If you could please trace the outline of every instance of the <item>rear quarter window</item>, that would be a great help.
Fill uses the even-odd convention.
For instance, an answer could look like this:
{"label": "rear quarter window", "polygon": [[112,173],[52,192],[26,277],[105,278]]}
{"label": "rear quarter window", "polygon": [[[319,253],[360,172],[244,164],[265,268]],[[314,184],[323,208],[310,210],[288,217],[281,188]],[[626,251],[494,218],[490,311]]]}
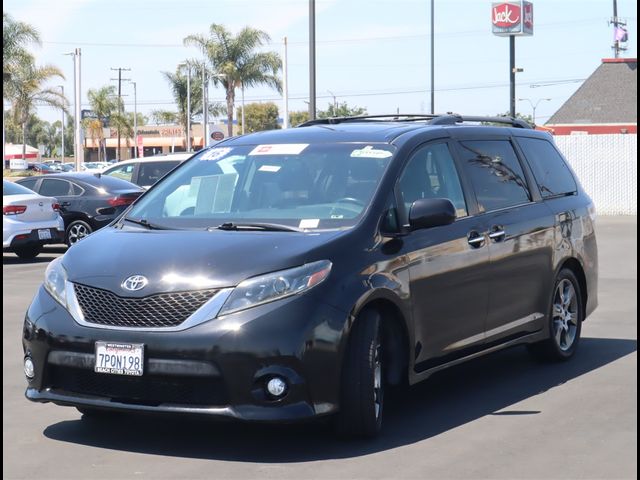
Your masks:
{"label": "rear quarter window", "polygon": [[529,138],[517,138],[517,141],[524,153],[526,159],[531,167],[533,173],[540,190],[542,197],[549,197],[570,194],[576,192],[577,188],[576,182],[569,168],[562,157],[552,144],[548,141],[543,139]]}

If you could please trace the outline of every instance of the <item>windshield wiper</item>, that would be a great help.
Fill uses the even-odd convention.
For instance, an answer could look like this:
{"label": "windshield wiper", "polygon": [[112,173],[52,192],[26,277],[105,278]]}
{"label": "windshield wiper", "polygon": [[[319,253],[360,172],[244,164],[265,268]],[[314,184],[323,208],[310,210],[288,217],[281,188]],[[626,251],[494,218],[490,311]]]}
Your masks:
{"label": "windshield wiper", "polygon": [[148,222],[145,218],[139,219],[135,219],[127,217],[123,217],[123,221],[127,221],[147,228],[150,230],[170,230],[170,228]]}
{"label": "windshield wiper", "polygon": [[209,230],[213,229],[226,230],[228,231],[233,230],[255,230],[270,231],[293,232],[303,232],[304,230],[291,226],[281,224],[257,222],[253,223],[245,223],[227,222],[215,227],[209,227]]}

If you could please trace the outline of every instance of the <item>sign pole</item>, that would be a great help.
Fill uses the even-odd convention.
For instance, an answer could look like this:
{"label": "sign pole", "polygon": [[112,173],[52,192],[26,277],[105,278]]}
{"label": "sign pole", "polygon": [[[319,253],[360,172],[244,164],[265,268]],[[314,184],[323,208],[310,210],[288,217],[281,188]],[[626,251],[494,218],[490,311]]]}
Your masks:
{"label": "sign pole", "polygon": [[516,75],[515,56],[515,35],[509,36],[510,54],[510,98],[509,102],[510,106],[510,116],[515,118],[516,114],[516,92],[515,79]]}

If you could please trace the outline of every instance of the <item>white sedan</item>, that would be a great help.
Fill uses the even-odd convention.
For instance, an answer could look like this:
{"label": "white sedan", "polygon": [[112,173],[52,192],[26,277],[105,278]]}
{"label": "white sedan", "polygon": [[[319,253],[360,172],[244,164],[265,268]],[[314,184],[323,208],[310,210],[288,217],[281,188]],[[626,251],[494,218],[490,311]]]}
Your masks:
{"label": "white sedan", "polygon": [[36,257],[40,252],[44,244],[63,243],[64,235],[64,224],[59,212],[59,205],[55,198],[42,196],[18,184],[3,180],[3,251],[13,251],[19,258],[28,259]]}

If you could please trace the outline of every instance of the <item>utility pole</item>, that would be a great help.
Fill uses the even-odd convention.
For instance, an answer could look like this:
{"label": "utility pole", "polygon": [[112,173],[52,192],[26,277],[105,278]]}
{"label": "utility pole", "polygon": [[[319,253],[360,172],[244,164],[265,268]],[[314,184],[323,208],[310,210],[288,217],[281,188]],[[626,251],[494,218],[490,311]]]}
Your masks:
{"label": "utility pole", "polygon": [[315,52],[316,48],[315,29],[315,0],[309,0],[309,75],[310,79],[309,102],[309,116],[310,120],[314,120],[316,117],[316,57]]}
{"label": "utility pole", "polygon": [[614,51],[614,57],[619,58],[622,51],[626,50],[626,47],[622,47],[620,44],[621,41],[626,41],[626,30],[622,27],[626,27],[626,22],[622,21],[618,18],[617,0],[613,0],[613,17],[609,23],[614,25],[614,44],[612,47]]}
{"label": "utility pole", "polygon": [[[121,96],[122,71],[132,71],[128,68],[116,67],[118,68],[111,68],[112,71],[118,71],[118,79],[110,79],[113,80],[118,80],[118,110],[121,115],[123,113]],[[120,161],[121,136],[120,129],[118,126],[117,131],[117,141],[116,160]],[[130,79],[123,79],[126,81],[130,81]]]}
{"label": "utility pole", "polygon": [[[65,155],[64,151],[65,147],[64,137],[65,129],[65,112],[63,108],[62,110],[62,114],[61,135],[61,163],[64,164]],[[62,95],[64,98],[64,86],[60,85]]]}
{"label": "utility pole", "polygon": [[434,47],[435,41],[434,28],[435,24],[434,15],[435,11],[434,0],[431,0],[431,13],[430,17],[431,23],[431,49],[430,64],[431,96],[431,104],[430,113],[435,115],[435,90],[434,86],[435,76],[434,63],[435,65],[435,45]]}
{"label": "utility pole", "polygon": [[129,82],[133,85],[134,91],[134,158],[138,158],[138,146],[137,141],[138,137],[137,114],[137,84],[134,80]]}
{"label": "utility pole", "polygon": [[[207,147],[209,134],[208,133],[208,91],[208,86],[206,66],[203,61],[202,78],[202,97],[203,119],[203,149]],[[228,127],[232,129],[232,126]]]}
{"label": "utility pole", "polygon": [[510,54],[510,116],[514,118],[516,117],[516,91],[515,80],[516,76],[515,55],[515,38],[514,34],[509,36]]}
{"label": "utility pole", "polygon": [[74,86],[75,108],[75,116],[74,120],[75,124],[75,166],[77,172],[81,171],[81,164],[84,163],[84,155],[81,124],[81,48],[76,48],[74,54]]}
{"label": "utility pole", "polygon": [[284,45],[283,68],[283,98],[284,102],[283,123],[283,128],[285,129],[289,128],[289,124],[288,87],[288,51],[287,38],[285,35],[284,40]]}
{"label": "utility pole", "polygon": [[242,79],[241,82],[241,115],[242,125],[241,134],[244,135],[245,133],[245,106],[244,85]]}

